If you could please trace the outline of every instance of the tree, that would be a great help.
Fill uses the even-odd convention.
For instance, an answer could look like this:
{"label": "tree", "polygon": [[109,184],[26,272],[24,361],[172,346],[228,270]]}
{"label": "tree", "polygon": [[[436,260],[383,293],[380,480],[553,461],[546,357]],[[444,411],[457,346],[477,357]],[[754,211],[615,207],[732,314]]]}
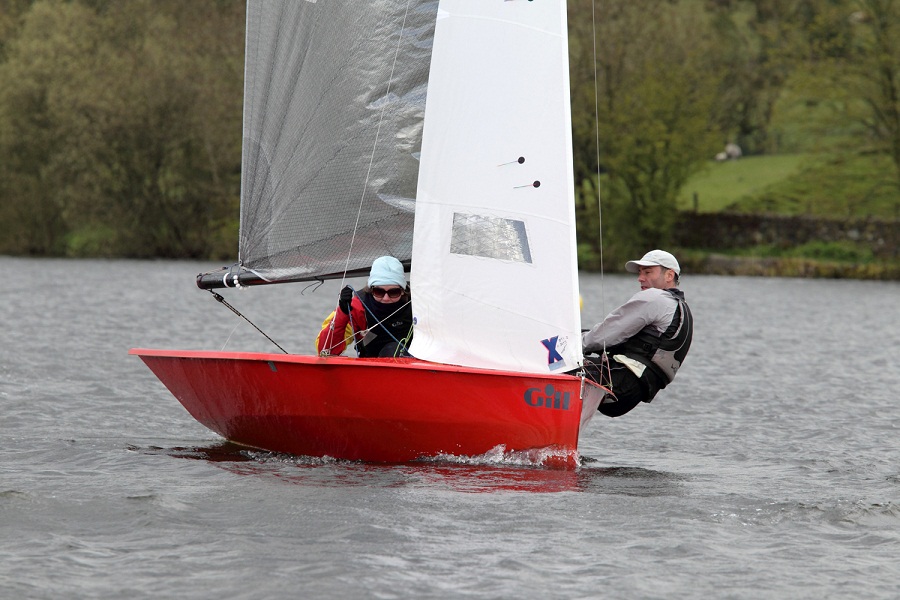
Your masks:
{"label": "tree", "polygon": [[807,106],[827,109],[821,129],[827,132],[841,132],[841,136],[831,135],[840,145],[825,148],[836,155],[845,157],[854,153],[882,154],[889,158],[894,167],[885,178],[871,181],[871,193],[888,186],[900,192],[900,2],[893,0],[819,0],[810,4],[815,13],[803,29],[806,44],[805,53],[802,57],[804,68],[791,83]]}
{"label": "tree", "polygon": [[0,249],[17,251],[37,255],[61,254],[66,225],[62,216],[63,206],[61,199],[55,192],[57,185],[50,163],[59,143],[56,135],[59,122],[54,106],[53,82],[67,77],[67,58],[78,44],[77,38],[61,35],[67,26],[81,31],[79,22],[86,17],[85,11],[76,4],[53,6],[39,2],[28,12],[20,35],[3,46],[8,60],[0,66],[0,217],[4,225],[0,230]]}
{"label": "tree", "polygon": [[[0,82],[16,82],[0,90],[0,148],[6,184],[0,188],[3,205],[20,207],[20,214],[37,201],[55,216],[56,229],[49,236],[54,244],[24,244],[28,252],[48,254],[195,257],[235,253],[222,247],[222,229],[235,221],[239,180],[243,2],[186,3],[173,0],[117,2],[67,2],[44,0],[33,3],[0,71]],[[25,236],[40,240],[39,231],[26,232]]]}
{"label": "tree", "polygon": [[895,170],[894,177],[900,191],[900,3],[893,0],[858,0],[854,4],[860,9],[850,15],[854,40],[853,52],[846,63],[848,79],[853,89],[862,99],[867,110],[862,119],[866,127],[891,157]]}
{"label": "tree", "polygon": [[776,105],[791,74],[799,63],[796,50],[802,45],[802,32],[816,13],[810,5],[816,0],[715,0],[708,2],[711,13],[711,23],[719,38],[717,52],[724,66],[720,83],[722,110],[718,113],[721,119],[720,127],[747,154],[758,154],[778,151],[778,140],[770,138],[769,131]]}
{"label": "tree", "polygon": [[[573,83],[573,112],[578,115],[574,126],[575,146],[581,155],[579,162],[603,173],[602,179],[579,189],[599,189],[603,199],[607,262],[618,265],[623,257],[654,247],[668,244],[677,210],[677,196],[686,179],[704,165],[722,143],[722,133],[716,129],[721,70],[715,51],[716,40],[704,12],[695,3],[659,2],[651,0],[605,0],[596,2],[597,13],[592,27],[592,3],[584,1],[575,3],[572,79]],[[579,196],[580,244],[597,245],[595,198],[586,198],[582,192]],[[593,139],[595,130],[599,139],[599,152]]]}

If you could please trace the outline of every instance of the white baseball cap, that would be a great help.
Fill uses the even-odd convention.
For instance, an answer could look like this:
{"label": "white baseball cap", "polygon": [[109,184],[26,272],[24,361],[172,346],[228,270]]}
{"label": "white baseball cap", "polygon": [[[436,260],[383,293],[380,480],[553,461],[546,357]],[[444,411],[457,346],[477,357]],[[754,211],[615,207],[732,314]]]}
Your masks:
{"label": "white baseball cap", "polygon": [[639,273],[640,267],[657,266],[661,266],[673,270],[676,274],[680,276],[680,268],[679,264],[673,255],[663,250],[656,249],[647,253],[639,260],[628,261],[625,266],[627,271],[633,273]]}

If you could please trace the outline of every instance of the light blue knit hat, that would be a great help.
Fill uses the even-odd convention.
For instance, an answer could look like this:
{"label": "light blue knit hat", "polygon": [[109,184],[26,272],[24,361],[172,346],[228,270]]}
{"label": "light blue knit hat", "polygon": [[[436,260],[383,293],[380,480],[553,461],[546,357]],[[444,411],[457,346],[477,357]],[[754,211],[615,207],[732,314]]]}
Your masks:
{"label": "light blue knit hat", "polygon": [[403,266],[399,260],[391,256],[383,256],[378,258],[373,262],[368,280],[368,286],[391,285],[395,285],[406,288],[406,281]]}

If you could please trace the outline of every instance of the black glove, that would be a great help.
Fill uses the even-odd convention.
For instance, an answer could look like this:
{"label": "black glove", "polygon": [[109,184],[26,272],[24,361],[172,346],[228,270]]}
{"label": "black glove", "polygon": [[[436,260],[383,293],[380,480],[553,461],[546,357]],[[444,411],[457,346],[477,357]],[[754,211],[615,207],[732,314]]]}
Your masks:
{"label": "black glove", "polygon": [[350,305],[352,300],[353,294],[352,288],[348,285],[343,288],[340,294],[338,305],[338,308],[344,313],[348,315],[350,314]]}

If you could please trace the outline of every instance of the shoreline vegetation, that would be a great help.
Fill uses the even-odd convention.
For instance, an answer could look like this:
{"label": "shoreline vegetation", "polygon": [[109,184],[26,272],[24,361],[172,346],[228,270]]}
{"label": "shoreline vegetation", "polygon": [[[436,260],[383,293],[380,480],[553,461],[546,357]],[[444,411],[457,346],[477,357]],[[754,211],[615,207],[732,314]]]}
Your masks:
{"label": "shoreline vegetation", "polygon": [[[690,273],[707,274],[900,280],[900,119],[895,118],[900,90],[900,3],[841,0],[730,1],[569,0],[569,71],[579,265],[583,271],[621,272],[625,262],[653,248],[672,250]],[[236,260],[241,172],[243,63],[246,6],[244,0],[156,0],[149,2],[102,0],[0,0],[0,255],[39,257]]]}
{"label": "shoreline vegetation", "polygon": [[883,155],[809,152],[809,153],[745,157],[718,163],[712,161],[683,187],[679,199],[679,217],[674,236],[674,246],[686,271],[699,274],[750,276],[900,280],[900,199],[895,188],[884,184],[883,176],[888,167]]}
{"label": "shoreline vegetation", "polygon": [[864,263],[792,257],[741,256],[691,250],[685,250],[678,255],[684,274],[705,275],[813,278],[900,281],[900,263],[894,262]]}
{"label": "shoreline vegetation", "polygon": [[[683,276],[708,275],[751,277],[771,277],[825,279],[845,279],[883,281],[900,281],[900,261],[889,261],[867,262],[832,260],[790,256],[772,256],[752,255],[753,249],[744,249],[745,254],[729,254],[674,246],[670,248],[677,257],[682,268]],[[201,260],[226,263],[235,260],[236,256],[226,260],[187,258],[142,258],[106,256],[36,256],[24,254],[0,253],[0,257],[21,258],[39,260],[45,259],[82,260]],[[607,273],[627,274],[622,265],[610,265],[603,270]],[[600,269],[580,268],[583,273],[596,273]]]}

